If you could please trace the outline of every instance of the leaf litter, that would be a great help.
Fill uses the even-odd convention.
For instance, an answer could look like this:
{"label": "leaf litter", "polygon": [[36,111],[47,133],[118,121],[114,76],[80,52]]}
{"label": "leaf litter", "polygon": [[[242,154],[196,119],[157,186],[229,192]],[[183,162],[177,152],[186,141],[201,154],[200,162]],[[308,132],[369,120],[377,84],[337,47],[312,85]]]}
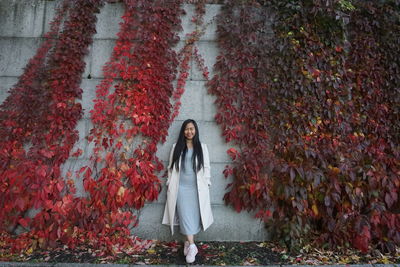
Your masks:
{"label": "leaf litter", "polygon": [[[329,250],[313,247],[309,245],[305,246],[296,254],[292,254],[288,253],[287,249],[273,242],[196,242],[199,251],[194,264],[199,265],[217,265],[221,266],[232,265],[241,265],[245,266],[286,264],[299,265],[321,265],[344,264],[396,264],[400,263],[400,248],[397,248],[396,252],[392,254],[384,254],[377,250],[371,249],[369,253],[364,254],[354,249],[337,248],[336,250]],[[70,249],[66,246],[43,251],[29,249],[23,252],[17,254],[13,254],[8,251],[4,247],[0,247],[0,261],[31,262],[62,262],[85,263],[113,263],[146,265],[169,264],[186,265],[185,258],[183,254],[183,243],[180,241],[172,241],[144,240],[145,243],[140,251],[132,249],[118,250],[113,254],[107,253],[99,249],[91,248],[83,245],[74,249]]]}

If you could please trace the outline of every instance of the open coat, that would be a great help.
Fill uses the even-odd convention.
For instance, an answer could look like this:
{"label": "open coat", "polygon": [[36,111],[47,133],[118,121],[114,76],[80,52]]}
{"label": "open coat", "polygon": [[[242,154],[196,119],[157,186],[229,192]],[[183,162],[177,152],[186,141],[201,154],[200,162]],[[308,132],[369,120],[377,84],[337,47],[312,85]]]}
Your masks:
{"label": "open coat", "polygon": [[[199,198],[199,203],[202,227],[204,232],[213,222],[213,217],[211,208],[209,186],[211,185],[210,164],[208,149],[206,144],[202,143],[204,166],[196,173],[198,194]],[[175,143],[171,150],[169,159],[168,170],[168,178],[166,184],[168,188],[167,191],[167,198],[163,215],[162,224],[170,225],[172,236],[174,233],[174,225],[179,225],[179,223],[176,212],[176,205],[179,186],[180,169],[181,156],[179,159],[179,171],[177,171],[174,165],[173,171],[170,168],[172,164],[173,154],[175,147]],[[197,157],[196,159],[196,167],[197,165]]]}

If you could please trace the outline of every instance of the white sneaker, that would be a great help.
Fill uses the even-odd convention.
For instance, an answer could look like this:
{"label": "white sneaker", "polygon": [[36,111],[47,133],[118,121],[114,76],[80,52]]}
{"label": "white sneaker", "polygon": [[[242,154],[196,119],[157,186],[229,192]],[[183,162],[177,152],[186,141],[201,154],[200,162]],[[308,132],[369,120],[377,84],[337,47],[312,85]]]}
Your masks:
{"label": "white sneaker", "polygon": [[188,253],[189,245],[190,245],[189,241],[185,241],[184,244],[184,250],[183,250],[185,257]]}
{"label": "white sneaker", "polygon": [[189,247],[188,252],[186,256],[186,262],[189,263],[193,263],[195,261],[195,257],[198,252],[198,250],[195,244],[191,244]]}

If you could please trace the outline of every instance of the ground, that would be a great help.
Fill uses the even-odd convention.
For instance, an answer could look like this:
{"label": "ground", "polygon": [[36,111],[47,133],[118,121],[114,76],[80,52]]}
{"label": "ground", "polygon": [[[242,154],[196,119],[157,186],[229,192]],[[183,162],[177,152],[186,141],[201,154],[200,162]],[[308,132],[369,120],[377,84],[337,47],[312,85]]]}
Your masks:
{"label": "ground", "polygon": [[[199,253],[196,257],[195,264],[203,265],[262,265],[285,264],[357,264],[368,263],[373,264],[382,263],[386,264],[395,263],[400,263],[400,248],[393,254],[383,254],[378,251],[374,250],[366,254],[362,254],[354,250],[338,248],[336,251],[322,250],[310,247],[305,247],[297,255],[290,255],[285,249],[274,243],[268,242],[198,242]],[[9,254],[5,251],[0,251],[0,261],[48,262],[114,263],[135,264],[177,264],[182,265],[186,264],[183,254],[183,243],[178,241],[166,242],[154,240],[141,252],[130,255],[122,253],[120,253],[115,256],[96,256],[96,250],[88,248],[80,248],[73,250],[63,248],[59,248],[49,251],[39,251],[14,255]]]}

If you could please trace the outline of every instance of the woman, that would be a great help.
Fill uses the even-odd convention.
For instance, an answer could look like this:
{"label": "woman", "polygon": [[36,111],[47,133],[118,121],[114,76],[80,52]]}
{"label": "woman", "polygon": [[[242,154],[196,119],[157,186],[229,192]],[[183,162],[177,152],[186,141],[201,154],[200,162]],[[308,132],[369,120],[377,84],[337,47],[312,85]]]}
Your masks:
{"label": "woman", "polygon": [[184,253],[187,263],[193,263],[198,250],[194,242],[194,235],[198,233],[202,228],[205,231],[213,222],[213,217],[211,209],[209,187],[211,185],[210,176],[210,165],[207,145],[200,142],[198,126],[194,120],[190,119],[183,122],[177,142],[173,146],[170,155],[168,169],[168,178],[166,184],[168,188],[167,193],[167,198],[162,223],[170,225],[172,236],[174,232],[174,225],[180,225],[180,232],[186,236],[186,240],[184,246]]}

